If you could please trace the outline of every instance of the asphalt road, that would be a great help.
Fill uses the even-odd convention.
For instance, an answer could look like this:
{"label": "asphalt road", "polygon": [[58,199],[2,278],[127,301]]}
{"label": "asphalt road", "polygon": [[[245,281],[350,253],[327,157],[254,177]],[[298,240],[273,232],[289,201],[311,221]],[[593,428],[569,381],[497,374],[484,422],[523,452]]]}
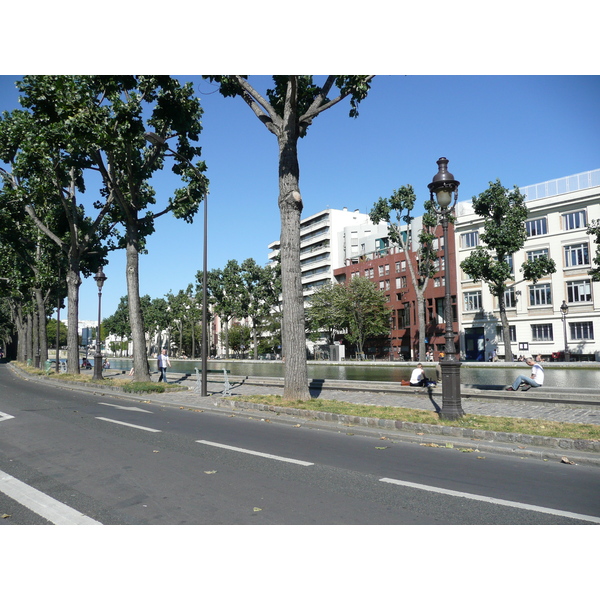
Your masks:
{"label": "asphalt road", "polygon": [[600,472],[598,468],[412,444],[391,438],[354,433],[347,428],[324,428],[286,419],[252,417],[242,412],[187,410],[124,400],[99,393],[66,390],[21,379],[0,364],[0,517],[0,525],[66,523],[97,524],[246,524],[585,524],[600,523]]}

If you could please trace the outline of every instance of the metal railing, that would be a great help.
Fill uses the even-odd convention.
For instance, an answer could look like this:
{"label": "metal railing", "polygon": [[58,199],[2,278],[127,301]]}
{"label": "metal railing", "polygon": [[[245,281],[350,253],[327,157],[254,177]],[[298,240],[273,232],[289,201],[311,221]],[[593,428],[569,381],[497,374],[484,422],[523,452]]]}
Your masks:
{"label": "metal railing", "polygon": [[589,171],[524,187],[519,188],[521,193],[526,195],[526,200],[535,200],[589,188],[600,186],[600,169]]}

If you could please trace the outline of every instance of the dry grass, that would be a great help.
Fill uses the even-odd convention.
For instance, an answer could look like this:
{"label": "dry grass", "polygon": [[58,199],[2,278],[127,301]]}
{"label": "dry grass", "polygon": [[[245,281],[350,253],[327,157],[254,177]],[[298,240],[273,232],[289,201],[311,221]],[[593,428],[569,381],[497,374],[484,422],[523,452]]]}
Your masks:
{"label": "dry grass", "polygon": [[335,400],[315,399],[305,402],[284,402],[280,396],[269,395],[240,396],[239,401],[259,403],[277,407],[288,407],[303,410],[312,410],[332,413],[418,423],[449,426],[492,431],[573,439],[600,440],[600,425],[548,421],[535,419],[500,417],[492,417],[476,415],[467,415],[462,419],[454,421],[442,421],[435,412],[426,410],[354,404]]}

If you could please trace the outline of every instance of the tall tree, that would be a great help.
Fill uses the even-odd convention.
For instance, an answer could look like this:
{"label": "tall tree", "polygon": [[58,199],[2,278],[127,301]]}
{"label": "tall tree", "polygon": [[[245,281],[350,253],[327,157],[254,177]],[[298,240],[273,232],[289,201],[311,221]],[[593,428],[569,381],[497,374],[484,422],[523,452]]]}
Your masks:
{"label": "tall tree", "polygon": [[[146,239],[154,230],[156,218],[169,213],[190,223],[207,191],[207,180],[202,175],[206,168],[202,161],[193,166],[192,160],[201,155],[201,149],[190,144],[199,140],[201,109],[190,83],[182,86],[170,76],[29,76],[18,86],[26,95],[26,105],[40,123],[64,127],[70,134],[72,153],[101,175],[103,183],[102,196],[112,202],[110,217],[123,226],[120,245],[126,249],[126,275],[134,354],[135,380],[147,382],[150,378],[148,366],[144,324],[139,292],[139,253],[144,252]],[[155,193],[149,182],[153,174],[162,168],[166,155],[174,158],[172,169],[184,182],[184,187],[175,191],[163,209],[156,212],[151,209],[156,202]],[[165,143],[175,139],[176,149],[172,151]],[[163,142],[148,144],[149,134]]]}
{"label": "tall tree", "polygon": [[[286,360],[283,398],[306,401],[310,399],[306,358],[305,319],[300,266],[300,222],[303,205],[299,182],[298,140],[307,134],[308,128],[317,116],[349,97],[351,106],[350,117],[358,116],[358,104],[367,96],[373,76],[327,76],[321,86],[313,80],[313,76],[273,76],[273,87],[263,95],[251,85],[247,77],[239,75],[209,76],[210,80],[218,82],[221,94],[226,97],[240,96],[271,134],[275,135],[278,143],[279,189],[278,203],[280,212],[281,228],[280,244],[282,276],[283,338],[283,354]],[[328,99],[333,91],[334,99]]]}
{"label": "tall tree", "polygon": [[[65,258],[65,264],[62,270],[67,284],[68,308],[68,372],[74,374],[79,372],[78,330],[79,294],[82,273],[88,277],[102,263],[110,245],[100,241],[109,237],[110,229],[106,216],[111,204],[110,199],[103,203],[97,202],[98,214],[93,218],[86,215],[82,204],[78,203],[78,194],[84,192],[83,168],[86,164],[79,153],[73,150],[71,133],[59,119],[55,122],[36,116],[35,112],[17,110],[10,113],[4,113],[0,122],[0,158],[10,166],[10,170],[0,169],[4,182],[3,195],[9,199],[7,207],[14,204],[21,207],[24,216],[18,221],[29,220],[61,251]],[[20,101],[26,107],[30,106],[29,93],[40,93],[36,90],[24,86]],[[52,105],[51,110],[60,111],[59,105]]]}
{"label": "tall tree", "polygon": [[[478,247],[460,264],[463,271],[475,281],[487,282],[491,294],[497,298],[502,328],[506,362],[512,361],[513,355],[511,345],[509,321],[506,312],[506,292],[514,281],[514,275],[512,265],[512,255],[523,247],[527,238],[525,223],[528,213],[524,197],[516,186],[511,191],[502,186],[498,178],[495,182],[490,182],[489,188],[473,199],[473,208],[476,214],[484,218],[483,231],[479,237],[486,247]],[[525,280],[535,281],[556,271],[556,267],[553,259],[543,256],[532,260],[526,261],[521,268]]]}
{"label": "tall tree", "polygon": [[[229,345],[228,341],[229,321],[235,316],[239,316],[243,312],[240,305],[240,300],[243,293],[243,282],[239,263],[234,259],[228,261],[223,269],[214,269],[207,273],[207,293],[209,297],[209,301],[212,305],[215,313],[220,317],[224,330],[221,339],[225,347],[226,358],[229,358]],[[196,276],[199,287],[202,285],[202,272],[199,271]]]}
{"label": "tall tree", "polygon": [[348,327],[346,308],[347,288],[342,285],[331,282],[320,287],[308,298],[307,317],[307,322],[309,330],[315,338],[319,335],[325,335],[329,345],[334,343],[336,332],[342,332]]}
{"label": "tall tree", "polygon": [[360,355],[364,355],[364,346],[367,338],[388,334],[390,330],[390,317],[391,311],[387,306],[387,300],[385,294],[376,288],[375,283],[364,277],[353,277],[347,285],[346,307],[348,330],[346,337],[350,342],[356,344]]}
{"label": "tall tree", "polygon": [[243,261],[240,268],[243,285],[242,303],[243,307],[241,317],[251,318],[254,353],[254,359],[258,359],[258,336],[261,332],[263,325],[276,305],[281,291],[280,280],[280,270],[279,265],[262,267],[256,263],[254,259],[250,258]]}
{"label": "tall tree", "polygon": [[[391,241],[404,251],[412,283],[416,293],[419,337],[419,360],[425,360],[426,346],[425,342],[426,334],[425,301],[424,296],[431,277],[435,274],[434,262],[437,257],[437,251],[433,249],[434,234],[438,219],[432,200],[427,200],[424,204],[425,212],[422,218],[422,226],[415,241],[413,237],[411,225],[415,217],[413,213],[417,198],[411,185],[407,185],[395,190],[390,198],[379,198],[369,214],[371,220],[375,223],[384,222],[388,223],[388,231]],[[416,265],[412,258],[416,258]]]}

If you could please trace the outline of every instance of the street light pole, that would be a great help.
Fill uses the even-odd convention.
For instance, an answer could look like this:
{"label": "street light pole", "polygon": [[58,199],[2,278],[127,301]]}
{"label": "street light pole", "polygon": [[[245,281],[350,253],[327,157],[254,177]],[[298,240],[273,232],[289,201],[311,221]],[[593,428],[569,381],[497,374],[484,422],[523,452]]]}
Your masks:
{"label": "street light pole", "polygon": [[[208,348],[207,315],[207,256],[208,216],[207,205],[208,195],[205,191],[203,202],[204,202],[204,229],[203,252],[202,305],[201,363],[202,372],[201,385],[201,396],[207,396],[207,364]],[[172,155],[183,161],[189,166],[201,182],[204,178],[203,174],[195,167],[191,161],[184,156],[170,148],[165,139],[153,132],[146,132],[144,136],[146,140],[156,147],[162,147]]]}
{"label": "street light pole", "polygon": [[567,333],[566,324],[566,319],[569,309],[569,307],[564,299],[561,306],[560,305],[560,310],[562,314],[563,327],[564,345],[564,362],[570,362],[570,353],[568,347]]}
{"label": "street light pole", "polygon": [[103,379],[102,372],[102,357],[100,345],[101,335],[100,336],[101,318],[101,297],[103,284],[107,278],[103,272],[102,267],[100,266],[97,273],[94,277],[98,287],[98,323],[96,335],[96,351],[94,357],[94,370],[92,378],[94,380],[99,380]]}
{"label": "street light pole", "polygon": [[456,357],[456,349],[454,339],[451,291],[451,264],[448,237],[448,227],[451,213],[457,201],[459,181],[455,180],[453,175],[447,171],[448,158],[442,157],[437,161],[438,167],[438,172],[428,186],[432,202],[435,194],[439,210],[435,210],[440,216],[443,232],[445,272],[445,304],[444,308],[445,328],[445,356],[440,362],[442,377],[442,406],[440,417],[447,420],[456,420],[461,418],[465,415],[461,404],[460,361]]}

